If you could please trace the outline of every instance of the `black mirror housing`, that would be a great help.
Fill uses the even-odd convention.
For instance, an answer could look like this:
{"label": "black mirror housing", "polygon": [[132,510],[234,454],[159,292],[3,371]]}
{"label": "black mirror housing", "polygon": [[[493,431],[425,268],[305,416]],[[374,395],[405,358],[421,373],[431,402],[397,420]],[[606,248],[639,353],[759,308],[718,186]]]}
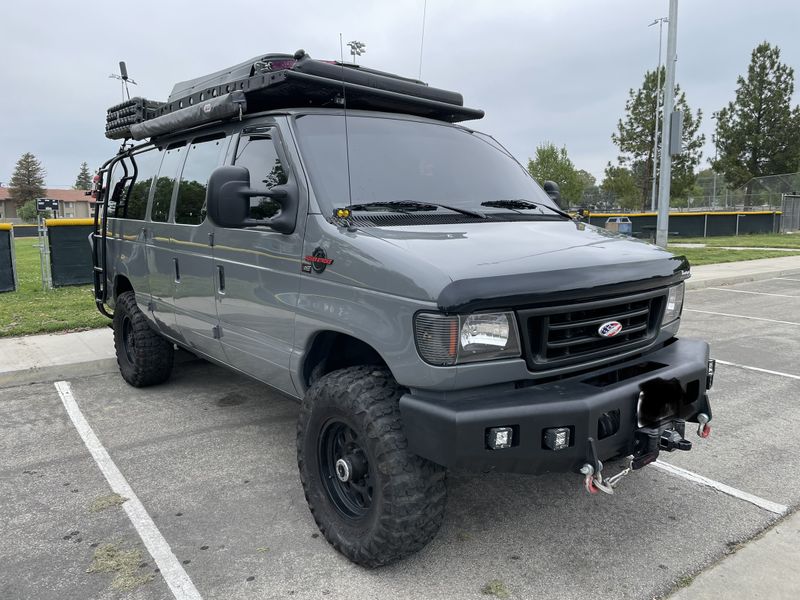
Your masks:
{"label": "black mirror housing", "polygon": [[548,180],[543,183],[543,188],[546,193],[556,204],[560,208],[562,207],[561,202],[561,196],[559,187],[557,183],[553,181]]}
{"label": "black mirror housing", "polygon": [[250,180],[248,168],[233,166],[223,166],[214,170],[209,178],[206,199],[207,214],[213,223],[221,227],[239,228],[243,227],[249,213],[249,197],[240,192],[249,187]]}
{"label": "black mirror housing", "polygon": [[[248,168],[236,166],[222,166],[214,170],[209,179],[206,198],[207,213],[212,222],[220,227],[239,228],[267,226],[281,233],[291,233],[295,230],[298,208],[298,195],[296,185],[292,183],[276,186],[268,191],[249,188],[250,176]],[[251,197],[268,197],[274,199],[281,205],[281,212],[271,219],[259,220],[249,218]]]}

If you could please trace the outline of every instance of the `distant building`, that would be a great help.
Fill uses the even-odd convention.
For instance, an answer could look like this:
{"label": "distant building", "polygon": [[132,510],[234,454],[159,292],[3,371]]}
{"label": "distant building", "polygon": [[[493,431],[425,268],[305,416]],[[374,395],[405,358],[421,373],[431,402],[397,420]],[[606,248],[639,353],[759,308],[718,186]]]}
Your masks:
{"label": "distant building", "polygon": [[[63,189],[47,189],[45,197],[58,200],[57,218],[87,218],[92,216],[95,201],[93,197],[85,195],[85,190]],[[16,204],[7,187],[3,186],[0,189],[0,222],[22,223],[22,220],[17,217]]]}

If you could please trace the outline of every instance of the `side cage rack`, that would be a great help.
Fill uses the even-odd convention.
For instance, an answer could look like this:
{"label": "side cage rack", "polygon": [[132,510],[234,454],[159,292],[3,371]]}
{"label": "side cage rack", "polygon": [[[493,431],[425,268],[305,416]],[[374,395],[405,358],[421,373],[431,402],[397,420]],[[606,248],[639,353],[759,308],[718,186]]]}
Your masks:
{"label": "side cage rack", "polygon": [[[118,154],[104,163],[98,171],[95,177],[91,193],[96,198],[94,217],[94,225],[91,237],[93,272],[93,281],[95,305],[103,315],[112,318],[113,314],[108,311],[106,304],[109,294],[108,286],[112,283],[107,280],[107,249],[109,206],[127,206],[127,201],[132,189],[131,183],[135,181],[138,174],[138,169],[135,159],[131,153],[134,148],[126,148],[124,143]],[[121,176],[112,189],[110,189],[112,171],[118,164],[121,169]],[[126,198],[122,198],[124,193]]]}

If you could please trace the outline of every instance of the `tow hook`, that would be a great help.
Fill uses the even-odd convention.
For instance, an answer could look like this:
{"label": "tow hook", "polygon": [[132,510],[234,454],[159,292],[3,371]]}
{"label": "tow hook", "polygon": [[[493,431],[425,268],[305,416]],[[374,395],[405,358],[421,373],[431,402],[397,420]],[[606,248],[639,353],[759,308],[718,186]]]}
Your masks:
{"label": "tow hook", "polygon": [[591,494],[595,494],[599,491],[610,495],[614,495],[614,489],[620,481],[622,479],[629,474],[632,470],[630,465],[615,475],[605,480],[602,475],[602,469],[596,472],[593,466],[587,463],[579,470],[584,476],[584,488]]}
{"label": "tow hook", "polygon": [[614,495],[614,488],[619,482],[623,478],[629,474],[632,470],[632,464],[617,474],[604,480],[602,473],[603,469],[603,464],[597,457],[594,438],[588,438],[590,450],[592,455],[591,459],[594,464],[587,463],[582,466],[580,471],[584,476],[584,487],[588,493],[595,494],[599,491],[610,495]]}
{"label": "tow hook", "polygon": [[697,415],[698,423],[697,435],[704,439],[709,437],[711,433],[711,426],[709,425],[710,417],[704,413],[701,413]]}

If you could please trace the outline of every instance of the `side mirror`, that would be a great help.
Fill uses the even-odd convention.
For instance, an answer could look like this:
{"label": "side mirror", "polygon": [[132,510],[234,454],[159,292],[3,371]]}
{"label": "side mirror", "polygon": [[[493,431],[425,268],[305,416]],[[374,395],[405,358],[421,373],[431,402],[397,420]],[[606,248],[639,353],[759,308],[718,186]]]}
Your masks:
{"label": "side mirror", "polygon": [[543,185],[543,189],[551,199],[555,202],[557,206],[561,208],[561,196],[558,184],[553,181],[545,181]]}
{"label": "side mirror", "polygon": [[[266,226],[281,233],[292,233],[295,229],[298,207],[298,197],[296,185],[287,183],[268,190],[257,190],[250,188],[250,176],[248,168],[237,166],[223,166],[214,170],[209,179],[206,196],[207,213],[212,222],[220,227],[239,228]],[[281,213],[269,219],[261,220],[249,218],[251,197],[267,197],[273,199],[281,205]]]}

